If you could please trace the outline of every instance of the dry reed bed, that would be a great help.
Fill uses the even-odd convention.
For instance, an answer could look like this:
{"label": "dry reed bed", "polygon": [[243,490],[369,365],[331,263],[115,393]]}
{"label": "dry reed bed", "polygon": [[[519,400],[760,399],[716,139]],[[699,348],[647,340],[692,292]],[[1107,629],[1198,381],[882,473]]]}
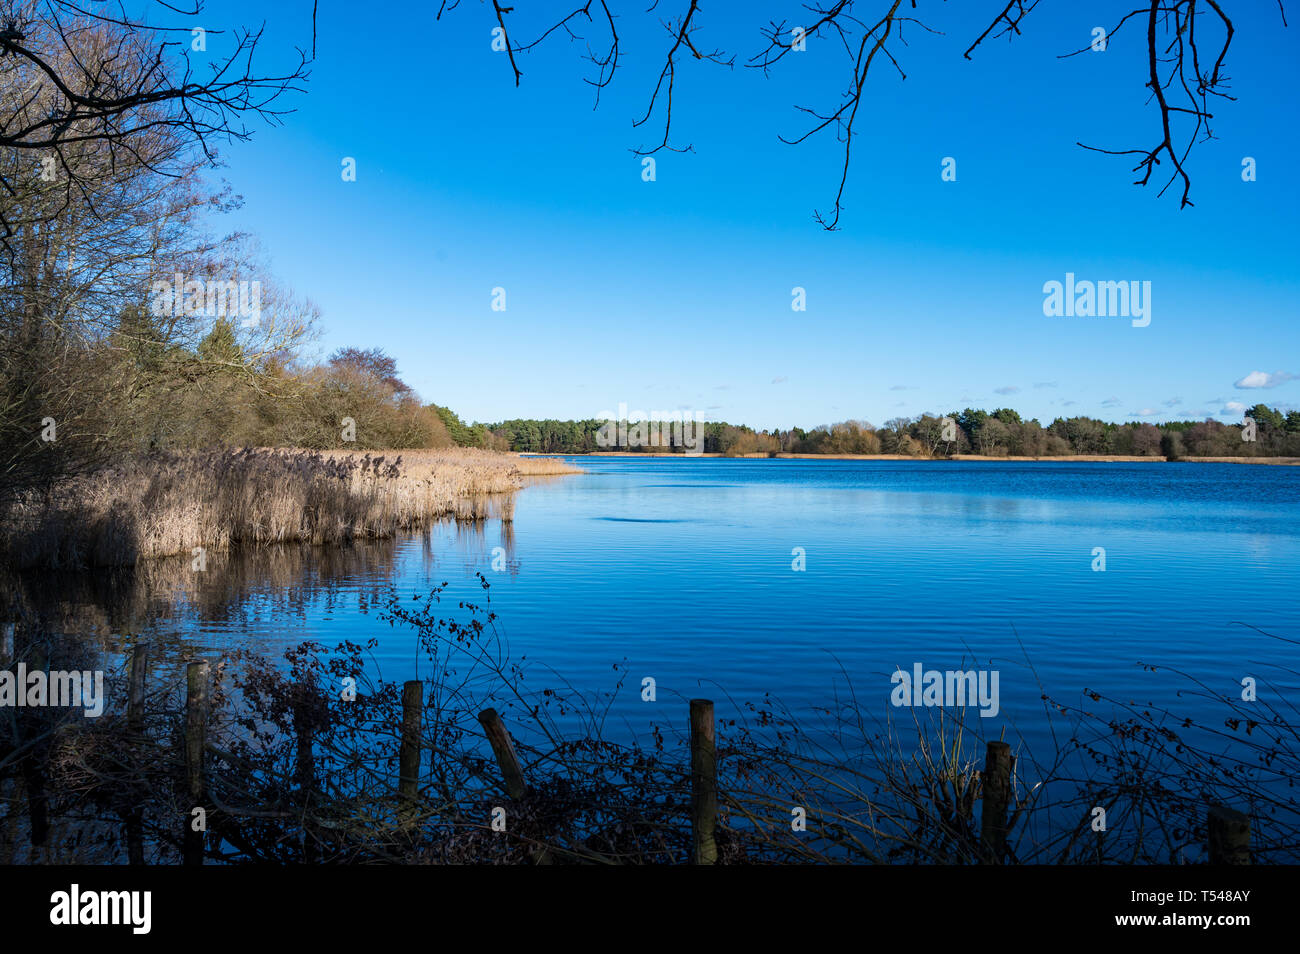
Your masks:
{"label": "dry reed bed", "polygon": [[562,461],[467,449],[360,453],[262,449],[250,448],[139,458],[89,476],[68,480],[47,492],[28,492],[5,510],[0,536],[0,559],[14,568],[69,568],[134,565],[137,561],[171,555],[282,543],[338,544],[357,538],[384,537],[446,518],[473,520],[494,516],[512,519],[514,494],[526,479],[579,472]]}

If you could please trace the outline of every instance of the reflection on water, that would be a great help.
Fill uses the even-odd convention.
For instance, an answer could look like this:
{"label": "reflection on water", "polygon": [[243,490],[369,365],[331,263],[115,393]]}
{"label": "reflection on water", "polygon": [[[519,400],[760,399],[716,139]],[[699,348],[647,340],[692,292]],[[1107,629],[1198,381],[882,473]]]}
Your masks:
{"label": "reflection on water", "polygon": [[[498,519],[487,521],[445,521],[428,531],[334,547],[287,544],[253,550],[206,553],[201,570],[190,556],[145,561],[134,567],[95,571],[6,573],[0,580],[6,595],[5,618],[27,621],[24,627],[99,643],[104,649],[119,648],[122,637],[164,639],[179,649],[205,649],[203,634],[265,631],[268,624],[284,628],[342,614],[366,614],[386,602],[404,568],[414,561],[430,568],[440,566],[466,571],[488,567],[494,562],[509,574],[518,573],[512,522]],[[441,541],[440,556],[434,554],[434,537]]]}
{"label": "reflection on water", "polygon": [[[243,553],[209,553],[202,570],[188,557],[144,563],[130,571],[12,576],[2,580],[9,619],[44,620],[50,639],[29,626],[18,634],[17,649],[56,668],[112,668],[121,702],[123,651],[138,638],[151,643],[151,684],[181,698],[186,660],[250,647],[275,656],[303,641],[375,643],[367,675],[395,681],[432,675],[413,633],[384,621],[389,603],[440,591],[435,614],[470,621],[460,603],[490,601],[512,663],[522,664],[528,697],[570,686],[594,702],[589,716],[556,714],[556,726],[570,739],[599,723],[607,739],[644,741],[651,722],[682,732],[689,697],[713,697],[719,720],[745,719],[744,702],[795,717],[798,746],[830,738],[837,719],[932,719],[934,710],[891,708],[895,672],[969,670],[999,673],[995,719],[966,712],[985,736],[1013,739],[1020,766],[1050,764],[1055,743],[1079,733],[1068,717],[1046,720],[1043,693],[1107,720],[1131,702],[1136,710],[1193,719],[1215,754],[1224,751],[1224,699],[1238,699],[1245,676],[1259,681],[1263,711],[1284,711],[1300,697],[1293,647],[1300,636],[1300,469],[1211,465],[1072,465],[604,459],[582,462],[586,473],[526,488],[509,519],[438,523],[426,531],[334,548],[284,546]],[[432,682],[454,695],[460,690],[440,663]],[[0,823],[0,850],[24,839]],[[658,686],[655,699],[640,692],[646,677]],[[1097,549],[1107,554],[1104,571],[1094,569]],[[1067,771],[1087,769],[1077,752]]]}
{"label": "reflection on water", "polygon": [[[1220,688],[1238,684],[1246,659],[1265,668],[1285,664],[1287,644],[1261,637],[1242,622],[1293,640],[1300,635],[1296,590],[1300,572],[1300,469],[1221,465],[1095,465],[812,461],[582,460],[586,473],[528,487],[517,498],[512,519],[439,524],[424,532],[337,548],[286,546],[239,554],[210,553],[201,572],[186,558],[155,561],[128,572],[23,576],[6,581],[12,610],[42,614],[55,628],[119,648],[123,638],[141,636],[188,655],[251,645],[274,653],[302,641],[380,640],[372,657],[386,679],[409,678],[414,664],[414,637],[377,619],[392,593],[405,599],[447,582],[442,606],[454,614],[457,600],[484,598],[477,573],[489,580],[491,604],[515,657],[526,656],[542,677],[598,692],[611,686],[613,665],[626,660],[633,676],[611,710],[613,720],[638,732],[652,715],[637,691],[641,677],[654,676],[663,701],[708,694],[740,700],[779,696],[795,712],[825,707],[837,682],[885,708],[896,668],[962,668],[972,662],[1002,671],[1000,720],[1031,734],[1042,721],[1042,689],[1076,700],[1085,686],[1134,698],[1162,697],[1181,712],[1197,703],[1137,665],[1175,666]],[[1295,678],[1272,672],[1280,691],[1295,691]],[[1091,569],[1097,546],[1108,554],[1105,573]],[[806,553],[805,570],[791,568],[795,547]]]}

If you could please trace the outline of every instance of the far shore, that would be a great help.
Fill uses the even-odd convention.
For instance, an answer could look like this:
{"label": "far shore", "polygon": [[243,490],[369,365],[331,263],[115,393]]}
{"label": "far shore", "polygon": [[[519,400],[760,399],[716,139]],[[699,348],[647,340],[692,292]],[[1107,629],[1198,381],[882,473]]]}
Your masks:
{"label": "far shore", "polygon": [[[872,461],[895,460],[941,462],[945,461],[1040,462],[1077,463],[1082,462],[1168,463],[1225,463],[1300,466],[1300,457],[1185,457],[1173,462],[1161,456],[1099,455],[1010,456],[962,455],[929,458],[904,455],[800,454],[784,453],[770,454],[763,453],[731,456],[731,459],[861,460]],[[521,457],[575,457],[588,458],[621,457],[667,459],[690,458],[725,458],[729,455],[717,453],[697,454],[613,451],[582,454],[559,452],[548,453],[518,452]]]}

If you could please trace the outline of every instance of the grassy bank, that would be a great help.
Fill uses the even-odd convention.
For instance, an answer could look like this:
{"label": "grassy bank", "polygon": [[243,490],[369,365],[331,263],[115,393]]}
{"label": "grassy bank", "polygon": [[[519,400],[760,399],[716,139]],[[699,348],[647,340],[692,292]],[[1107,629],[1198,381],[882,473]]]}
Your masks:
{"label": "grassy bank", "polygon": [[0,531],[0,560],[14,569],[125,566],[161,556],[290,542],[336,544],[359,538],[384,537],[447,517],[470,519],[512,515],[511,495],[529,478],[575,473],[576,469],[561,461],[466,449],[370,453],[244,449],[136,458],[86,477],[65,480],[46,491],[28,491],[6,506]]}

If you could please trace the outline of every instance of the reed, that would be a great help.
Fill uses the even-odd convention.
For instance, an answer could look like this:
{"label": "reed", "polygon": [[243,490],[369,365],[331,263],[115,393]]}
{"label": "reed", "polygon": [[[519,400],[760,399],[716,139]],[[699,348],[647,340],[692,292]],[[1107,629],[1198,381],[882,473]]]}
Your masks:
{"label": "reed", "polygon": [[531,458],[474,449],[419,450],[388,453],[324,452],[247,448],[135,458],[85,477],[66,480],[46,490],[21,493],[6,506],[0,526],[0,560],[15,569],[126,566],[157,557],[242,548],[294,542],[322,545],[385,537],[442,519],[481,520],[491,516],[513,519],[513,495],[528,479],[579,472],[559,459]]}

